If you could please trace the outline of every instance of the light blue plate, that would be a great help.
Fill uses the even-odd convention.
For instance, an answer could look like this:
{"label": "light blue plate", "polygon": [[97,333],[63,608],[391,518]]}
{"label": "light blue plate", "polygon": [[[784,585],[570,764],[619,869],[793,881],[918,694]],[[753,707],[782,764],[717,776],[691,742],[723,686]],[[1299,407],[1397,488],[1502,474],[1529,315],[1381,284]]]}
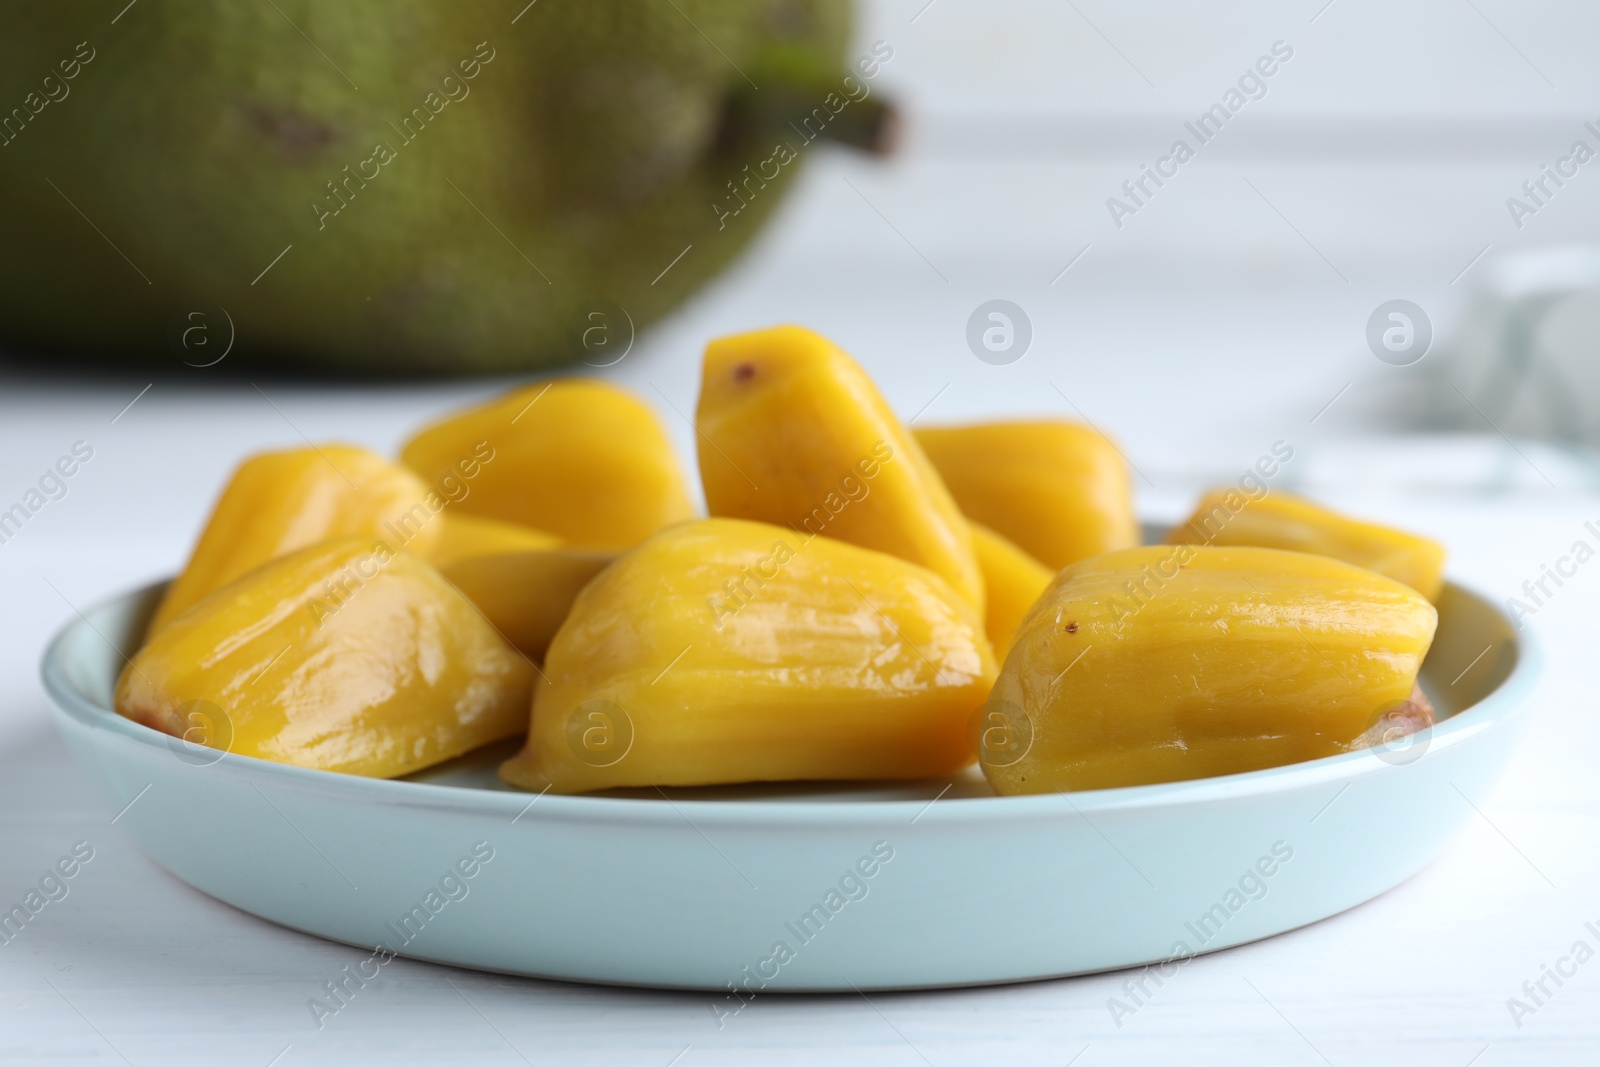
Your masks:
{"label": "light blue plate", "polygon": [[506,789],[493,774],[502,752],[481,753],[408,780],[384,781],[309,770],[191,746],[117,716],[110,705],[123,647],[131,649],[159,590],[145,590],[97,607],[54,639],[42,666],[62,736],[125,827],[154,860],[197,889],[268,920],[338,941],[471,968],[583,981],[740,991],[896,989],[1018,981],[1120,968],[1237,945],[1319,920],[1384,893],[1427,864],[1500,776],[1525,715],[1520,708],[1538,665],[1531,642],[1487,599],[1451,584],[1440,599],[1440,630],[1424,669],[1424,685],[1445,719],[1404,750],[1354,753],[1270,770],[1199,781],[1049,796],[995,798],[978,774],[913,783],[684,790],[623,796],[535,796]]}

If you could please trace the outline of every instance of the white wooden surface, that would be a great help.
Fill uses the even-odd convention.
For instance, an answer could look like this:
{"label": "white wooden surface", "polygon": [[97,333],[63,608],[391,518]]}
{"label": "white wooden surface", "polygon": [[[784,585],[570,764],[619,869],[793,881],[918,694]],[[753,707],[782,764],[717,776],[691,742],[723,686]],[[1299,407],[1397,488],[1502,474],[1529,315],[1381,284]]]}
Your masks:
{"label": "white wooden surface", "polygon": [[[908,151],[886,167],[823,156],[757,251],[609,373],[656,400],[690,463],[694,435],[673,409],[692,410],[699,347],[710,334],[786,319],[818,326],[857,352],[901,411],[928,421],[1024,411],[1085,415],[1120,437],[1137,467],[1145,512],[1174,517],[1202,484],[1233,478],[1278,439],[1296,446],[1289,481],[1330,501],[1443,537],[1452,547],[1454,576],[1505,598],[1600,519],[1594,460],[1493,434],[1400,442],[1362,420],[1412,370],[1379,365],[1361,341],[1368,312],[1394,295],[1422,302],[1443,332],[1472,292],[1474,255],[1600,234],[1600,175],[1585,175],[1521,232],[1510,225],[1503,201],[1600,109],[1600,74],[1589,56],[1597,15],[1561,4],[1456,3],[1198,7],[919,0],[870,5],[862,40],[889,39],[898,51],[882,79],[914,112]],[[390,450],[420,421],[504,383],[332,389],[187,377],[65,380],[8,369],[0,380],[0,507],[10,506],[73,441],[90,442],[95,456],[0,555],[0,903],[18,899],[75,841],[90,841],[96,856],[0,956],[0,1059],[14,1062],[287,1065],[353,1062],[1063,1064],[1222,1063],[1593,1064],[1600,1049],[1600,961],[1586,964],[1518,1027],[1506,1004],[1581,939],[1600,951],[1600,823],[1593,649],[1600,644],[1600,569],[1583,568],[1531,622],[1550,653],[1531,735],[1506,779],[1431,868],[1376,902],[1304,930],[1193,962],[1120,1028],[1106,1007],[1125,975],[936,994],[763,999],[719,1031],[705,997],[520,981],[398,961],[319,1031],[305,1002],[357,952],[265,924],[197,894],[146,861],[87,787],[51,728],[35,671],[45,639],[83,604],[175,569],[225,472],[248,450],[335,437]],[[1121,231],[1106,218],[1105,198],[1278,37],[1294,41],[1298,56],[1236,126]],[[968,313],[992,296],[1018,301],[1035,324],[1034,349],[1009,368],[979,363],[963,341]],[[991,900],[997,922],[1027,922]]]}

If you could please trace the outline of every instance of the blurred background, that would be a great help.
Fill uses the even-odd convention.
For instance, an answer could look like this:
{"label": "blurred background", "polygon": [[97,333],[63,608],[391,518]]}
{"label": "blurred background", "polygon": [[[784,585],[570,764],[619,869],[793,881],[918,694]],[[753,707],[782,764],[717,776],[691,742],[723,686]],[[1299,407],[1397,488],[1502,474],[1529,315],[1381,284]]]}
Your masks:
{"label": "blurred background", "polygon": [[[710,336],[790,320],[830,335],[865,364],[903,416],[925,423],[1027,411],[1088,419],[1120,440],[1137,470],[1147,513],[1175,516],[1201,483],[1229,479],[1280,439],[1297,449],[1286,476],[1301,488],[1357,486],[1368,492],[1591,489],[1600,475],[1587,444],[1599,434],[1600,371],[1590,352],[1600,298],[1600,164],[1526,192],[1581,141],[1600,150],[1600,74],[1586,56],[1600,12],[1580,4],[1445,0],[1394,7],[1351,0],[1213,5],[863,0],[847,58],[891,52],[869,87],[898,110],[899,138],[887,157],[824,144],[808,148],[795,186],[744,254],[660,322],[642,330],[620,363],[595,371],[643,391],[662,411],[691,466],[698,355]],[[20,493],[77,438],[92,443],[95,461],[4,550],[8,557],[109,533],[147,565],[121,585],[175,569],[224,474],[247,450],[336,437],[390,450],[422,420],[536,374],[415,381],[334,380],[205,366],[205,356],[175,350],[128,371],[13,350],[1,364],[0,475]],[[1032,339],[989,363],[975,356],[967,328],[979,306],[999,298],[1019,308]],[[1374,355],[1368,320],[1395,299],[1420,311],[1413,351]],[[1190,129],[1276,49],[1273,75],[1246,81],[1241,107],[1203,144]],[[101,56],[139,14],[136,7],[98,36]],[[1164,184],[1123,189],[1155,166],[1177,170]],[[1197,148],[1186,163],[1160,163],[1179,139]],[[92,221],[109,245],[126,220]],[[60,210],[50,224],[81,229],[88,219]],[[208,309],[212,342],[226,333],[211,303]]]}

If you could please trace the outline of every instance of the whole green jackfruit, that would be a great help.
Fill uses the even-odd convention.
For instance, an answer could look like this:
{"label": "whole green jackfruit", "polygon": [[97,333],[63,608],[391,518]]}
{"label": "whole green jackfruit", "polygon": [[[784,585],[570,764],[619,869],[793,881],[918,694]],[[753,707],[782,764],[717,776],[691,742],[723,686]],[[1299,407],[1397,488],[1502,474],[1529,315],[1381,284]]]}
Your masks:
{"label": "whole green jackfruit", "polygon": [[126,364],[202,365],[229,351],[229,367],[260,365],[410,373],[515,370],[581,358],[614,360],[634,331],[668,312],[732,260],[778,203],[820,135],[871,147],[887,129],[872,79],[893,50],[882,44],[846,64],[850,0],[260,0],[97,0],[62,5],[0,0],[0,344],[8,349]]}

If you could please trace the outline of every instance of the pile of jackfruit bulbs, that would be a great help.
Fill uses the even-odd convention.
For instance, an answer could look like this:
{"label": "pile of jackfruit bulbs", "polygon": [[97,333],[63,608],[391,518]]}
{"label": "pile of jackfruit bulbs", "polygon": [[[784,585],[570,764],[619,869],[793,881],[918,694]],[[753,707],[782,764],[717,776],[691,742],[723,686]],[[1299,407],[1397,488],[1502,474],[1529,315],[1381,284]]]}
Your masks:
{"label": "pile of jackfruit bulbs", "polygon": [[697,517],[666,432],[648,405],[613,384],[569,377],[533,384],[424,428],[405,445],[400,463],[335,443],[253,456],[232,475],[183,571],[168,587],[114,694],[121,715],[188,741],[303,767],[378,777],[402,776],[525,733],[523,749],[500,766],[505,782],[535,792],[807,780],[911,779],[950,775],[977,762],[998,794],[1068,791],[1200,778],[1286,764],[1371,746],[1432,723],[1433,711],[1415,682],[1435,631],[1444,551],[1435,541],[1352,519],[1278,492],[1217,491],[1163,545],[1141,546],[1126,460],[1095,428],[1066,421],[1001,422],[909,430],[847,353],[813,332],[792,325],[722,338],[707,346],[695,426],[708,518]]}

